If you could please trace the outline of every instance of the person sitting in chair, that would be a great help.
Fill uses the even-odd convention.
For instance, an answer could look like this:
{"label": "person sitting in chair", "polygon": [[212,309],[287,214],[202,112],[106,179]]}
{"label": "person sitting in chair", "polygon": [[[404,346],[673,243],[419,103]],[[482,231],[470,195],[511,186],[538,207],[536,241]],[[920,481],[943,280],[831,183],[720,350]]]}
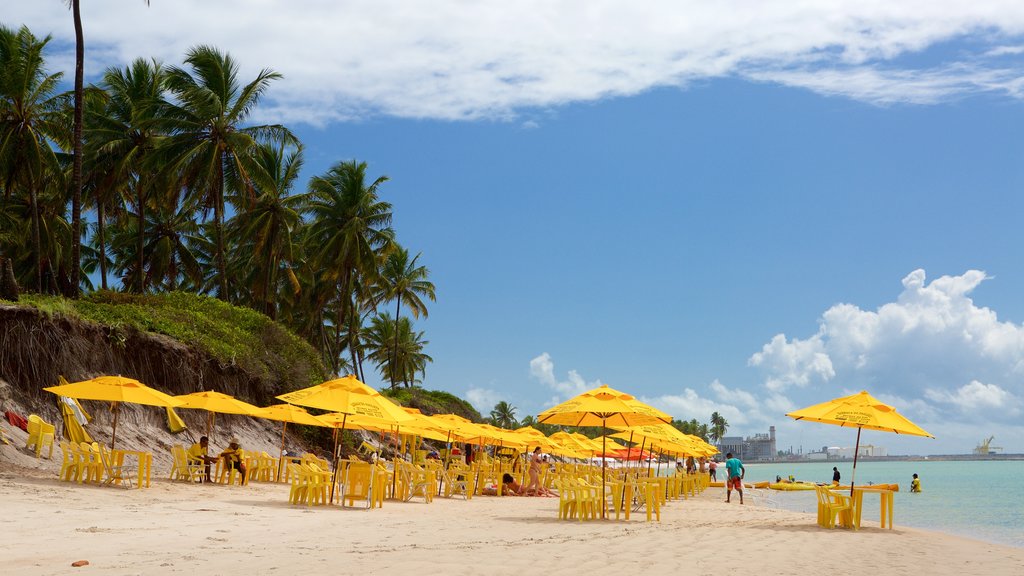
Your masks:
{"label": "person sitting in chair", "polygon": [[208,437],[202,436],[197,443],[193,444],[187,451],[187,457],[190,464],[197,463],[203,463],[205,474],[205,482],[211,482],[210,473],[210,464],[217,461],[217,457],[212,457],[208,455]]}
{"label": "person sitting in chair", "polygon": [[243,452],[240,447],[239,441],[237,437],[233,437],[229,443],[229,448],[223,451],[220,455],[225,461],[225,468],[229,470],[233,468],[241,474],[241,479],[240,484],[244,486],[247,482],[245,465],[242,460]]}

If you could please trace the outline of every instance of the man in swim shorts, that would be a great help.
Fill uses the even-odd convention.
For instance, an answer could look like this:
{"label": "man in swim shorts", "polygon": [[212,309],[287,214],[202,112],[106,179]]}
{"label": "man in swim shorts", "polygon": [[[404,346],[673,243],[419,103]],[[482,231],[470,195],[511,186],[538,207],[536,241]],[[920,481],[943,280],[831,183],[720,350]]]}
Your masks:
{"label": "man in swim shorts", "polygon": [[738,458],[734,458],[732,453],[727,453],[727,459],[725,464],[727,469],[728,475],[726,486],[727,488],[727,497],[726,502],[729,503],[731,499],[731,492],[734,488],[739,492],[740,504],[743,504],[743,479],[745,475],[745,469],[742,463]]}

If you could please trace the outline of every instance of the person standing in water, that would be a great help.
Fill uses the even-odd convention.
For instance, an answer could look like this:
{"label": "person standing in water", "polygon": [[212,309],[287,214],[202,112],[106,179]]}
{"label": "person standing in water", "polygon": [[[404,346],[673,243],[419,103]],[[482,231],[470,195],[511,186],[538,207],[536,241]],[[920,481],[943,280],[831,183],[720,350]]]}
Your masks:
{"label": "person standing in water", "polygon": [[833,476],[832,481],[834,485],[839,486],[840,482],[841,475],[836,466],[833,469]]}
{"label": "person standing in water", "polygon": [[921,484],[917,474],[914,472],[913,477],[911,484],[911,492],[916,493],[921,493]]}

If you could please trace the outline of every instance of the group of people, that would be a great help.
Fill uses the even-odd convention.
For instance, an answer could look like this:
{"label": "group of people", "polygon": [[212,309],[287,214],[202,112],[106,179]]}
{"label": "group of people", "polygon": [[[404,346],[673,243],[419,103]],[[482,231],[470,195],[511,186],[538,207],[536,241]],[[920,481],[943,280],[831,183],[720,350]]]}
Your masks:
{"label": "group of people", "polygon": [[205,482],[211,482],[210,465],[224,458],[225,468],[237,470],[241,476],[241,484],[245,486],[247,482],[245,465],[243,461],[243,455],[238,438],[234,437],[230,439],[228,448],[215,457],[208,454],[208,437],[202,436],[199,441],[190,447],[187,452],[187,456],[190,463],[200,463],[204,466]]}
{"label": "group of people", "polygon": [[[541,453],[541,449],[538,445],[530,456],[530,460],[528,472],[529,478],[529,484],[524,487],[510,474],[503,473],[501,495],[524,496],[558,497],[558,493],[541,485],[540,476],[543,467],[548,464],[546,456]],[[497,495],[497,487],[493,488],[485,488],[483,492],[486,495]]]}

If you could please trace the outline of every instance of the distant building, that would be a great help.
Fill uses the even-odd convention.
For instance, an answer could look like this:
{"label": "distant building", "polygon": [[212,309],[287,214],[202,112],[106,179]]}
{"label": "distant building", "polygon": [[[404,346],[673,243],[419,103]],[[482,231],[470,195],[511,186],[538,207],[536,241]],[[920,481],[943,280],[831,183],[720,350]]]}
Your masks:
{"label": "distant building", "polygon": [[[854,447],[832,447],[824,446],[818,451],[808,452],[804,458],[808,460],[852,460],[854,455]],[[883,457],[887,456],[887,449],[884,447],[867,444],[859,446],[858,457]]]}
{"label": "distant building", "polygon": [[757,434],[744,438],[739,436],[723,437],[717,446],[722,454],[730,453],[744,461],[773,461],[777,458],[775,427],[771,426],[768,434]]}

